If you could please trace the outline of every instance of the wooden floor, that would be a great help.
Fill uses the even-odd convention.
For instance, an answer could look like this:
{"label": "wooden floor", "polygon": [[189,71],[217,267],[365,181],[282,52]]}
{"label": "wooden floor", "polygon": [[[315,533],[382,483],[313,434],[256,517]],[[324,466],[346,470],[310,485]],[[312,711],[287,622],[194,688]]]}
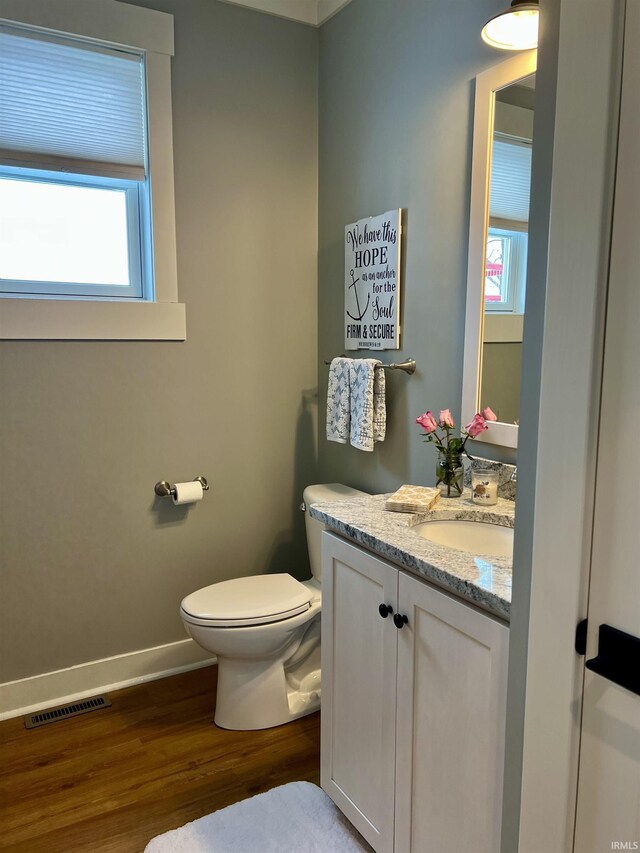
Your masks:
{"label": "wooden floor", "polygon": [[111,693],[113,707],[26,731],[21,718],[0,722],[0,850],[27,853],[108,853],[137,853],[154,836],[237,801],[289,781],[304,780],[319,783],[319,713],[310,715],[287,725],[259,732],[227,732],[212,725],[216,667],[207,668]]}

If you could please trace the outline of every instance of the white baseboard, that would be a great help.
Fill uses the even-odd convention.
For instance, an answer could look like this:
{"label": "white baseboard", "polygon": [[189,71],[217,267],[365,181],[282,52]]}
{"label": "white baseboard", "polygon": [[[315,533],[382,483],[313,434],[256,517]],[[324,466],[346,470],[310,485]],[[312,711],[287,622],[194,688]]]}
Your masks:
{"label": "white baseboard", "polygon": [[203,650],[191,638],[176,642],[102,659],[27,678],[0,684],[0,720],[28,714],[50,707],[64,704],[99,693],[115,690],[206,666],[215,663],[215,658]]}

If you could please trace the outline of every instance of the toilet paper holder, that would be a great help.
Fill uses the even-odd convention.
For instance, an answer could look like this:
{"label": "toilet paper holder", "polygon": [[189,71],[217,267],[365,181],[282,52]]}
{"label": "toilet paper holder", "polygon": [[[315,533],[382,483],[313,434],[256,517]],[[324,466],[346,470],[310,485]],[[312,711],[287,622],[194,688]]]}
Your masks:
{"label": "toilet paper holder", "polygon": [[[176,491],[175,486],[170,485],[170,483],[166,481],[160,481],[155,484],[154,491],[157,496],[162,497],[176,497]],[[201,484],[203,491],[209,490],[209,486],[207,480],[204,476],[199,475],[195,477],[193,481]]]}

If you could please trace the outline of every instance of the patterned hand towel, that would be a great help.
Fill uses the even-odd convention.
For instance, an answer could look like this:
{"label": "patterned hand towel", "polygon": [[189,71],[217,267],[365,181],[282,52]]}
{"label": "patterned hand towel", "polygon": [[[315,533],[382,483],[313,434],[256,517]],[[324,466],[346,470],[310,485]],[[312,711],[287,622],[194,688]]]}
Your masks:
{"label": "patterned hand towel", "polygon": [[329,370],[326,417],[326,434],[327,440],[346,444],[349,438],[351,414],[350,369],[353,359],[340,357],[332,360]]}
{"label": "patterned hand towel", "polygon": [[374,370],[373,401],[373,437],[375,442],[379,442],[384,441],[386,434],[386,374],[384,368],[379,368]]}
{"label": "patterned hand towel", "polygon": [[374,442],[384,440],[386,429],[385,383],[384,369],[375,369],[381,362],[375,359],[353,359],[350,370],[351,410],[350,443],[355,447],[365,451],[374,451]]}

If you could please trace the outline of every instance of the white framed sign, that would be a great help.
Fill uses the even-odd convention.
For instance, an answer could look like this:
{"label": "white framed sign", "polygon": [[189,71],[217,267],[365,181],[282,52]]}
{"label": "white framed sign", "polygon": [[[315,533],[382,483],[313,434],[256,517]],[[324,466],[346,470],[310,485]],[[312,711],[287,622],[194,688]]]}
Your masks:
{"label": "white framed sign", "polygon": [[400,260],[401,212],[399,208],[377,216],[364,219],[345,227],[345,350],[372,349],[376,350],[399,349],[400,287]]}

